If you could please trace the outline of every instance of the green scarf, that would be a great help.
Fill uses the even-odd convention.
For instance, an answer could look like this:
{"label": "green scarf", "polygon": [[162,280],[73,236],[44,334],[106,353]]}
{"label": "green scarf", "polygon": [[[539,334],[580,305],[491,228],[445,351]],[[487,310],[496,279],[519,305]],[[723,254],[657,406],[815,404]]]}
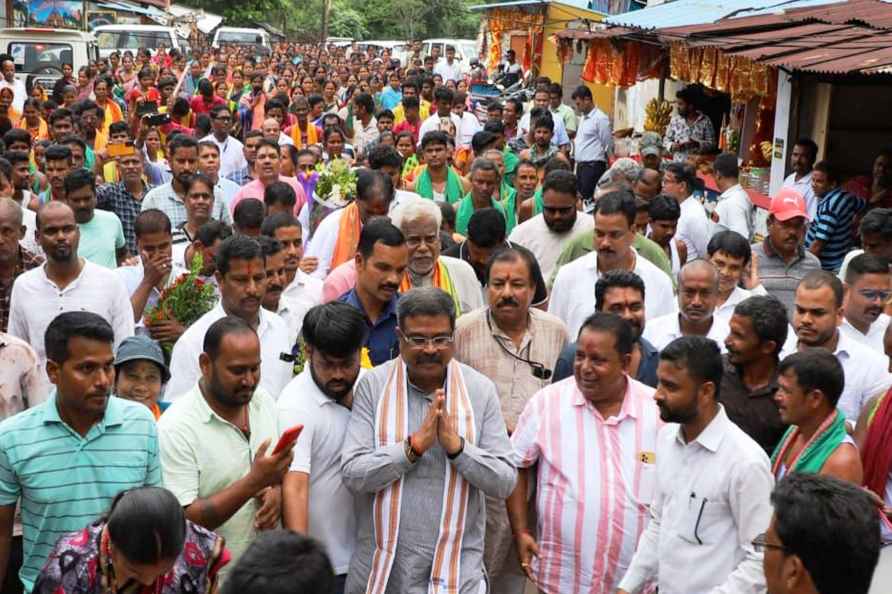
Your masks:
{"label": "green scarf", "polygon": [[500,203],[504,210],[506,217],[506,236],[511,233],[512,229],[516,226],[517,222],[516,190],[504,184],[500,189]]}
{"label": "green scarf", "polygon": [[[795,460],[786,469],[787,474],[793,472],[817,474],[831,454],[837,449],[847,435],[844,416],[837,410],[820,426],[818,430]],[[800,430],[797,426],[790,426],[785,433],[772,455],[772,472],[776,477],[781,464],[789,448]]]}
{"label": "green scarf", "polygon": [[534,204],[532,216],[535,216],[542,213],[544,210],[544,202],[542,189],[541,187],[536,190],[534,197]]}
{"label": "green scarf", "polygon": [[[461,200],[463,191],[461,181],[459,177],[452,168],[447,166],[447,177],[445,189],[445,194],[447,201],[451,204]],[[415,192],[424,198],[433,199],[433,191],[432,182],[426,166],[419,174],[416,180],[415,188]]]}
{"label": "green scarf", "polygon": [[[468,223],[475,210],[470,192],[459,203],[456,215],[456,232],[462,235],[467,235]],[[500,212],[506,220],[507,227],[507,217],[504,209],[499,202],[492,200],[490,205]]]}

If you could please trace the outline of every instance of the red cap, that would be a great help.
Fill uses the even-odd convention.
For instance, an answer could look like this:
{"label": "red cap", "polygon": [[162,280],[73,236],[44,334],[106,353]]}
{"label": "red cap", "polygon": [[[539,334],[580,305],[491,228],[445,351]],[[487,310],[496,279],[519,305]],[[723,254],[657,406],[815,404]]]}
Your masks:
{"label": "red cap", "polygon": [[807,220],[810,220],[807,210],[804,198],[800,193],[793,189],[788,187],[781,188],[772,198],[769,211],[777,220],[784,221],[798,217],[803,217]]}

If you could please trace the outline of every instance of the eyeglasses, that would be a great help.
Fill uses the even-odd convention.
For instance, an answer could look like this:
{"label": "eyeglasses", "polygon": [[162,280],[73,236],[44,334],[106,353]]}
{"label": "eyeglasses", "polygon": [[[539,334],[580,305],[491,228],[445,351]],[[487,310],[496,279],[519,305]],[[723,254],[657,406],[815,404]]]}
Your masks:
{"label": "eyeglasses", "polygon": [[764,553],[766,549],[772,548],[786,552],[788,549],[783,545],[771,543],[767,541],[767,533],[763,532],[753,539],[751,543],[757,553]]}
{"label": "eyeglasses", "polygon": [[432,337],[408,335],[403,335],[403,337],[410,346],[414,348],[424,348],[430,345],[437,349],[442,349],[447,347],[453,343],[454,339],[453,335],[441,335]]}
{"label": "eyeglasses", "polygon": [[864,289],[857,291],[860,295],[869,301],[878,301],[885,302],[889,300],[892,295],[892,291],[886,290],[877,290]]}

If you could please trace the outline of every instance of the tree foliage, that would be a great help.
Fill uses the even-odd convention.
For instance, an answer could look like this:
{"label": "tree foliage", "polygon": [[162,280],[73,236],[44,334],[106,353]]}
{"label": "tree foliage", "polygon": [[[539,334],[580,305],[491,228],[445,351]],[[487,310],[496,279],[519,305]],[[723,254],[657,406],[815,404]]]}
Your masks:
{"label": "tree foliage", "polygon": [[[476,35],[480,20],[479,13],[469,12],[468,6],[479,3],[479,0],[332,0],[329,29],[329,35],[360,39],[420,39],[436,37],[472,38]],[[302,39],[318,39],[321,31],[323,0],[242,0],[235,2],[220,0],[184,0],[185,4],[224,16],[226,25],[236,26],[265,22],[284,31],[291,37]]]}

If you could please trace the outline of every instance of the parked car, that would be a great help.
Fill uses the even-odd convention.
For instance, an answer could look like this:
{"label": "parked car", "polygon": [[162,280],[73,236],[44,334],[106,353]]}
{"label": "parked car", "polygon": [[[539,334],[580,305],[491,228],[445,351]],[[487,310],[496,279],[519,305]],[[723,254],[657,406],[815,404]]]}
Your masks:
{"label": "parked car", "polygon": [[212,44],[212,48],[218,48],[222,45],[249,45],[264,49],[266,54],[271,52],[271,45],[268,33],[264,29],[253,28],[219,27],[215,32]]}
{"label": "parked car", "polygon": [[154,25],[132,25],[116,24],[96,27],[93,32],[97,38],[100,56],[105,58],[115,51],[122,52],[129,49],[133,52],[141,48],[155,50],[162,46],[166,48],[174,48],[181,52],[186,51],[185,42],[177,33],[174,28]]}
{"label": "parked car", "polygon": [[99,51],[96,38],[92,33],[74,30],[39,28],[9,28],[0,30],[0,46],[3,52],[12,56],[16,71],[15,78],[27,83],[28,76],[35,82],[40,82],[44,88],[51,89],[57,80],[62,77],[62,64],[71,64],[75,73],[81,66],[87,66],[91,60],[99,60]]}
{"label": "parked car", "polygon": [[452,39],[439,38],[423,40],[421,54],[424,57],[431,55],[433,47],[438,47],[440,57],[445,56],[445,52],[446,46],[451,46],[455,48],[456,52],[456,58],[467,68],[471,59],[478,57],[477,40],[469,39]]}

